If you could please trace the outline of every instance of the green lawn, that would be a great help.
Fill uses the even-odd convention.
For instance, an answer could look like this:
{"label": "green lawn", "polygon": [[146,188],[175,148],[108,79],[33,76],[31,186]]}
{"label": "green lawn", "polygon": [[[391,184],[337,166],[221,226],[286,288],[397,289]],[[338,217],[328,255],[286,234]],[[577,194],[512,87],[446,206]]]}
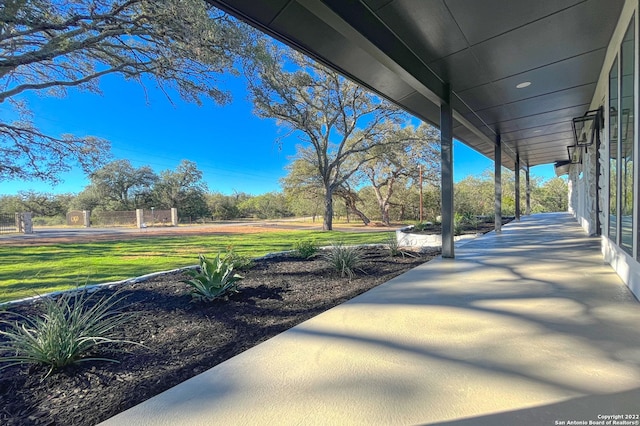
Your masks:
{"label": "green lawn", "polygon": [[78,286],[115,281],[155,272],[197,264],[197,254],[213,255],[230,247],[238,254],[255,258],[268,253],[292,249],[293,242],[303,239],[311,239],[318,245],[326,245],[340,241],[349,244],[382,243],[388,238],[389,232],[361,233],[309,231],[284,231],[271,233],[224,235],[156,237],[119,241],[109,241],[90,243],[68,243],[34,247],[0,247],[0,302],[17,299]]}

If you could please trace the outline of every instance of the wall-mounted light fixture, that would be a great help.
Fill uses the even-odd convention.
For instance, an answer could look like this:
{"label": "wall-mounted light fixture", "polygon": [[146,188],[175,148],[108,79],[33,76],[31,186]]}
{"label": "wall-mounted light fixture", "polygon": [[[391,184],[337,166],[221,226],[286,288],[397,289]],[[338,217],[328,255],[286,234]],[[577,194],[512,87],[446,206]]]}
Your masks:
{"label": "wall-mounted light fixture", "polygon": [[586,152],[587,147],[593,145],[595,141],[599,141],[600,135],[600,131],[604,125],[603,120],[603,107],[597,108],[599,109],[587,111],[583,116],[579,117],[573,118],[572,122],[575,144],[579,147],[585,147]]}
{"label": "wall-mounted light fixture", "polygon": [[570,163],[573,164],[581,164],[582,162],[582,147],[577,145],[570,145],[572,146],[567,146],[568,155]]}

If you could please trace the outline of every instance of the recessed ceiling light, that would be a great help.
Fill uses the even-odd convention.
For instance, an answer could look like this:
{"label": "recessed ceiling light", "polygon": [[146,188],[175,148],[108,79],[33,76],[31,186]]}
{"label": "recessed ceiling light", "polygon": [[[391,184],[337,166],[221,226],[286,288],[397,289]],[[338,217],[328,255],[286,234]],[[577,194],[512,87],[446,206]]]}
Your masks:
{"label": "recessed ceiling light", "polygon": [[543,131],[539,129],[538,129],[536,130],[534,130],[533,133],[539,133]]}
{"label": "recessed ceiling light", "polygon": [[529,81],[524,81],[526,82],[522,82],[516,85],[516,88],[520,89],[525,88],[531,85],[532,83]]}

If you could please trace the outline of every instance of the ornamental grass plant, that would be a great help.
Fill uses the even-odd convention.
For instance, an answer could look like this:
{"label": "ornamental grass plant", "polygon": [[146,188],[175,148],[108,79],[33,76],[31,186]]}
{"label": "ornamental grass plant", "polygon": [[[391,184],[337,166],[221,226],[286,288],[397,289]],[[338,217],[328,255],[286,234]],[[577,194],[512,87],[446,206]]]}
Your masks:
{"label": "ornamental grass plant", "polygon": [[355,246],[347,246],[342,243],[334,243],[323,255],[323,259],[331,268],[340,273],[342,277],[347,277],[351,280],[355,275],[356,270],[360,269],[363,259],[362,253],[359,247]]}
{"label": "ornamental grass plant", "polygon": [[121,327],[135,317],[136,313],[119,311],[117,307],[123,300],[117,291],[111,295],[103,297],[94,302],[93,297],[85,290],[65,293],[58,298],[43,297],[44,312],[36,316],[29,317],[8,311],[2,312],[3,316],[12,316],[18,319],[8,320],[0,320],[0,363],[4,364],[0,369],[22,364],[39,364],[50,368],[45,377],[49,376],[53,371],[71,364],[97,360],[101,361],[118,362],[114,359],[99,356],[98,347],[105,345],[131,344],[143,346],[138,343],[121,339]]}

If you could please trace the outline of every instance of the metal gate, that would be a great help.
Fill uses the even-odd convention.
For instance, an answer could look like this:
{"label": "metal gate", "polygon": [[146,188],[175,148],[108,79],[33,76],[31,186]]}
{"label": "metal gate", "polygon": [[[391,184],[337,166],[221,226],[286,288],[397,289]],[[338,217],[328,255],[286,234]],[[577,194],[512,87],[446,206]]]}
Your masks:
{"label": "metal gate", "polygon": [[0,233],[13,233],[18,232],[16,225],[16,213],[0,213]]}

